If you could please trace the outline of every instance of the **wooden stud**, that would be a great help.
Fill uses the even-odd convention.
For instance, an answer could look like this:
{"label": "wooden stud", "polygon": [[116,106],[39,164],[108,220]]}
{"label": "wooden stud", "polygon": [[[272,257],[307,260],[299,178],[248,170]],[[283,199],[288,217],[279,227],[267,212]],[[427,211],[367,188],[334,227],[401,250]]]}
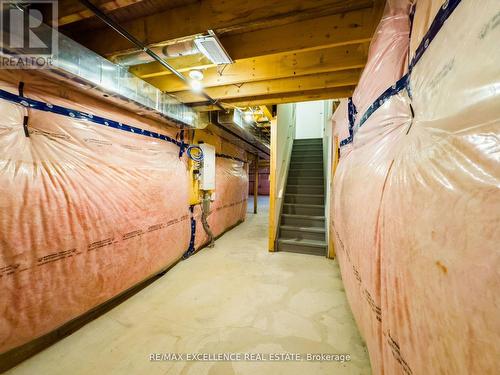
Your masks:
{"label": "wooden stud", "polygon": [[276,223],[275,216],[276,206],[275,202],[276,198],[276,168],[277,160],[276,162],[277,150],[277,122],[273,122],[271,126],[270,149],[270,184],[269,207],[269,213],[268,236],[269,234],[268,243],[268,248],[270,252],[275,252]]}
{"label": "wooden stud", "polygon": [[259,174],[259,159],[258,154],[255,155],[254,168],[255,177],[254,184],[254,214],[257,214],[258,198],[258,194]]}
{"label": "wooden stud", "polygon": [[[333,141],[331,172],[331,177],[329,183],[330,194],[333,194],[334,180],[334,176],[338,165],[339,159],[339,140],[338,136],[334,136]],[[333,259],[335,258],[335,250],[334,241],[333,237],[334,237],[333,233],[330,233],[329,239],[328,254],[328,258]],[[334,218],[330,217],[330,221]],[[332,210],[330,207],[330,213]],[[327,230],[331,230],[328,227]]]}

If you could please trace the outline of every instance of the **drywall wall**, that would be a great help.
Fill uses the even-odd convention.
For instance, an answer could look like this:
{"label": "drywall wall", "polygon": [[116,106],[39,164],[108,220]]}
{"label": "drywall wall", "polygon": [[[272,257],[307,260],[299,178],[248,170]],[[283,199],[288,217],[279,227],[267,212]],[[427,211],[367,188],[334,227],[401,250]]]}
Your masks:
{"label": "drywall wall", "polygon": [[319,101],[315,101],[296,103],[296,122],[295,137],[296,139],[319,138],[323,138],[324,118],[324,100]]}
{"label": "drywall wall", "polygon": [[291,153],[295,136],[296,126],[296,104],[292,103],[290,104],[282,104],[277,106],[277,120],[271,124],[271,144],[270,177],[270,200],[269,249],[274,251],[274,243],[278,225],[281,206],[284,198],[284,192]]}

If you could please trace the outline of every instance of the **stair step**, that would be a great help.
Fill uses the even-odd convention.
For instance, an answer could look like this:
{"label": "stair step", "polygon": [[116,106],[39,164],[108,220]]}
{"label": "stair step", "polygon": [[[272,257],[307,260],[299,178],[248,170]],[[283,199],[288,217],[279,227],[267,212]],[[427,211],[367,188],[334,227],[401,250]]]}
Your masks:
{"label": "stair step", "polygon": [[291,158],[294,160],[306,160],[308,161],[323,160],[323,153],[321,152],[312,152],[296,151],[292,151]]}
{"label": "stair step", "polygon": [[323,175],[323,170],[321,169],[290,169],[288,173],[289,177],[301,177],[305,178],[312,177],[322,177]]}
{"label": "stair step", "polygon": [[288,239],[278,239],[278,250],[283,251],[299,253],[315,255],[326,256],[327,245],[325,241],[308,240],[304,239],[300,240]]}
{"label": "stair step", "polygon": [[282,214],[291,214],[302,215],[319,216],[324,215],[325,211],[325,205],[300,204],[288,203],[283,203],[283,209]]}
{"label": "stair step", "polygon": [[294,139],[294,145],[297,144],[303,144],[318,143],[322,143],[323,141],[323,139],[321,138],[310,138],[306,139]]}
{"label": "stair step", "polygon": [[292,153],[290,161],[290,163],[300,162],[304,162],[304,161],[308,162],[312,162],[323,163],[323,156],[318,154],[294,154]]}
{"label": "stair step", "polygon": [[325,229],[318,227],[308,227],[285,225],[281,225],[279,232],[279,238],[284,239],[294,239],[299,240],[306,239],[320,241],[325,241]]}
{"label": "stair step", "polygon": [[292,152],[307,152],[309,151],[317,153],[321,153],[323,152],[323,148],[322,145],[293,145],[292,148]]}
{"label": "stair step", "polygon": [[287,182],[287,186],[288,184],[292,185],[311,186],[320,186],[318,185],[324,186],[324,180],[323,176],[319,177],[312,177],[288,176]]}
{"label": "stair step", "polygon": [[305,144],[303,145],[293,145],[293,151],[306,151],[313,150],[317,152],[322,152],[323,148],[323,145],[321,144],[316,144],[318,145],[312,144]]}
{"label": "stair step", "polygon": [[299,172],[306,171],[311,171],[319,173],[323,173],[323,169],[321,168],[305,168],[301,166],[294,168],[290,168],[289,171]]}
{"label": "stair step", "polygon": [[297,185],[287,184],[286,189],[286,193],[293,194],[320,194],[318,195],[324,194],[324,188],[323,184],[319,185]]}
{"label": "stair step", "polygon": [[323,153],[321,149],[294,149],[296,148],[292,149],[292,156],[296,156],[305,155],[310,156],[314,155],[315,156],[322,157],[323,155]]}
{"label": "stair step", "polygon": [[319,169],[323,167],[323,161],[311,160],[312,161],[297,159],[290,162],[290,168],[296,168],[294,167],[300,168],[298,167],[305,168],[310,168]]}
{"label": "stair step", "polygon": [[281,216],[281,225],[288,226],[310,227],[323,228],[325,227],[325,216],[318,216],[298,214],[284,214],[284,212]]}
{"label": "stair step", "polygon": [[298,143],[294,142],[293,147],[315,147],[322,148],[323,144],[323,142],[314,142],[302,143]]}
{"label": "stair step", "polygon": [[285,193],[285,203],[293,203],[314,204],[319,205],[324,204],[324,195],[316,194],[291,194]]}

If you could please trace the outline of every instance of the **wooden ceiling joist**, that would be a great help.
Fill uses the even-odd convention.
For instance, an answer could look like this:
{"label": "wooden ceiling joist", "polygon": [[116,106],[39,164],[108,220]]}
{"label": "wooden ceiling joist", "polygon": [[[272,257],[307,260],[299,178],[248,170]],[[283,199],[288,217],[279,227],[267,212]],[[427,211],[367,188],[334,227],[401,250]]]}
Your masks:
{"label": "wooden ceiling joist", "polygon": [[[62,26],[86,19],[94,16],[94,13],[77,1],[71,0],[59,0],[59,11],[58,26]],[[104,11],[109,12],[138,3],[145,0],[100,0],[94,3]]]}
{"label": "wooden ceiling joist", "polygon": [[[207,71],[205,70],[213,67],[216,72],[216,65],[214,64],[203,55],[199,54],[189,55],[166,59],[167,62],[175,69],[180,72],[183,72],[195,69]],[[157,62],[148,63],[132,66],[129,69],[130,72],[142,79],[147,80],[154,77],[170,76],[169,78],[178,85],[183,83],[179,79],[174,76],[171,71],[167,70]]]}
{"label": "wooden ceiling joist", "polygon": [[[314,90],[356,85],[359,79],[361,73],[361,69],[353,69],[344,71],[323,73],[301,76],[244,83],[241,86],[237,85],[228,85],[206,88],[205,92],[212,97],[220,99],[221,101],[243,97],[257,97],[265,95],[283,94],[309,90]],[[204,99],[200,96],[189,90],[172,93],[176,98],[182,102],[187,103],[197,102]]]}
{"label": "wooden ceiling joist", "polygon": [[[205,87],[211,87],[221,85],[238,84],[244,82],[249,82],[329,72],[360,68],[364,66],[366,59],[364,48],[359,45],[351,45],[318,50],[278,55],[273,55],[256,58],[239,60],[232,64],[226,66],[222,69],[212,68],[205,69],[203,83]],[[130,69],[131,72],[140,77],[164,91],[173,92],[188,89],[186,85],[163,68],[157,63],[151,63],[136,66]]]}
{"label": "wooden ceiling joist", "polygon": [[[371,7],[340,14],[335,14],[312,19],[301,20],[296,22],[235,34],[231,33],[220,36],[220,40],[231,57],[235,60],[273,54],[304,50],[309,50],[370,41],[373,29],[372,12]],[[256,4],[257,13],[242,13],[242,9],[236,5],[240,1],[227,1],[218,3],[239,9],[229,13],[215,12],[212,8],[208,13],[212,14],[212,19],[202,11],[182,17],[171,17],[184,7],[167,12],[166,18],[155,15],[127,22],[123,26],[139,39],[148,45],[161,43],[165,41],[206,32],[207,29],[221,27],[244,22],[251,22],[251,18],[261,19],[257,17],[261,12],[265,12],[264,18],[270,20],[277,10],[269,2],[251,1],[244,4]],[[109,56],[132,48],[130,43],[112,30],[102,29],[97,39],[94,32],[80,36],[79,41],[89,48],[103,55]],[[273,2],[282,5],[277,9],[283,13],[285,4],[291,1],[274,0]],[[205,7],[206,1],[194,4],[198,7]],[[304,2],[310,4],[325,2],[318,0]],[[194,18],[203,17],[203,22],[194,22]],[[292,1],[299,4],[304,1]],[[274,24],[269,21],[266,26]]]}
{"label": "wooden ceiling joist", "polygon": [[236,60],[245,58],[298,51],[305,51],[345,45],[362,43],[370,41],[372,36],[372,22],[370,8],[341,14],[336,14],[319,18],[306,20],[291,24],[283,25],[241,34],[229,35],[221,39],[222,43],[232,58]]}
{"label": "wooden ceiling joist", "polygon": [[[216,66],[200,53],[193,55],[167,59],[170,65],[181,72],[197,69],[203,70],[204,77],[202,83],[206,94],[225,103],[243,107],[346,97],[350,95],[366,62],[368,45],[379,19],[384,0],[271,0],[261,1],[233,0],[229,1],[211,0],[171,0],[167,3],[157,0],[93,0],[129,32],[146,45],[157,46],[194,37],[213,29],[234,63],[222,66]],[[76,4],[76,0],[60,0],[71,5],[62,12],[61,19],[66,31],[87,47],[110,58],[136,50],[132,44],[110,28],[99,28],[98,20],[84,19],[90,15]],[[129,68],[131,72],[165,92],[171,93],[181,101],[203,110],[210,109],[203,97],[194,93],[187,85],[157,63],[152,62]]]}
{"label": "wooden ceiling joist", "polygon": [[[355,86],[353,86],[305,91],[300,91],[283,94],[282,93],[269,95],[264,95],[256,97],[249,97],[230,99],[221,102],[227,106],[232,106],[244,108],[257,105],[278,104],[298,102],[317,100],[334,99],[345,98],[351,96]],[[198,103],[192,103],[192,107],[200,111],[206,111],[217,110],[218,108],[205,102]]]}

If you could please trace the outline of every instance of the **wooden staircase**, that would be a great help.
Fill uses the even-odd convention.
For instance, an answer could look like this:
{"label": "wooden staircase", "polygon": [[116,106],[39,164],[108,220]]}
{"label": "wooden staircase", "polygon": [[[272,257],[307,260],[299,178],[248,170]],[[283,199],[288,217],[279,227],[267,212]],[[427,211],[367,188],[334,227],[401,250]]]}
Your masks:
{"label": "wooden staircase", "polygon": [[322,138],[317,139],[301,139],[295,140],[293,145],[287,182],[285,189],[285,196],[280,221],[277,245],[278,250],[316,255],[327,256],[327,246],[325,234],[325,199],[323,169],[323,157]]}

